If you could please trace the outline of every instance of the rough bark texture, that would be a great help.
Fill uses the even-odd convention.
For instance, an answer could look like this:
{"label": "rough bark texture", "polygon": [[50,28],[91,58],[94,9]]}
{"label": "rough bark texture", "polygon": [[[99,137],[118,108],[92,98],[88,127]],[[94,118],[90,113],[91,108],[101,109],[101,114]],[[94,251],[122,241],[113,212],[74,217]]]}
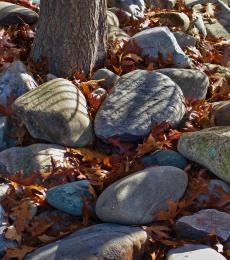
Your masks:
{"label": "rough bark texture", "polygon": [[90,74],[92,69],[103,63],[106,55],[106,4],[107,0],[41,0],[41,8],[37,31],[37,35],[33,46],[31,55],[34,60],[38,61],[43,57],[47,58],[49,71],[55,75],[63,77],[71,76],[74,72],[83,70],[85,74]]}

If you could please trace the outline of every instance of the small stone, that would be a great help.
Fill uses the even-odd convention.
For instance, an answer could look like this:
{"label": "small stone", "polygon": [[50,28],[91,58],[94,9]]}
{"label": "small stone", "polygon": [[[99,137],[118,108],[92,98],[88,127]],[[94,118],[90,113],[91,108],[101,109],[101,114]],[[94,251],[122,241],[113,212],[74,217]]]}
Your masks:
{"label": "small stone", "polygon": [[119,22],[118,18],[115,13],[111,12],[112,11],[107,10],[107,22],[108,26],[114,26],[119,27]]}
{"label": "small stone", "polygon": [[144,165],[146,167],[155,165],[162,166],[173,166],[177,168],[184,169],[187,165],[187,161],[183,156],[176,152],[172,150],[160,150],[162,151],[157,151],[148,155],[142,157],[140,160]]}
{"label": "small stone", "polygon": [[225,192],[228,193],[230,193],[230,185],[226,183],[223,181],[216,179],[211,179],[208,186],[208,194],[200,194],[197,199],[201,202],[206,201],[208,200],[210,196],[213,196],[217,198],[221,198],[221,191],[218,190],[221,189]]}
{"label": "small stone", "polygon": [[207,92],[209,85],[209,79],[207,75],[203,72],[197,70],[187,69],[164,68],[156,71],[159,72],[167,76],[173,80],[181,89],[183,93],[186,98],[194,99],[198,100],[206,98]]}
{"label": "small stone", "polygon": [[211,116],[216,126],[230,126],[230,101],[221,101],[219,102],[213,103],[211,114]]}
{"label": "small stone", "polygon": [[143,138],[149,134],[153,125],[166,121],[170,123],[174,126],[178,125],[182,119],[185,113],[184,98],[182,92],[177,84],[176,84],[168,77],[160,73],[154,72],[150,72],[143,70],[136,70],[122,76],[116,83],[110,94],[109,94],[98,111],[95,120],[95,132],[98,137],[106,141],[107,139],[115,136],[119,136],[123,142],[133,141],[137,141]]}
{"label": "small stone", "polygon": [[178,151],[184,156],[190,160],[200,164],[208,169],[217,176],[221,179],[227,182],[230,182],[230,152],[229,154],[230,146],[230,127],[212,127],[200,131],[187,133],[183,134],[180,138],[178,144]]}
{"label": "small stone", "polygon": [[213,209],[204,209],[190,216],[184,216],[177,220],[176,225],[177,230],[178,230],[183,237],[189,238],[197,240],[197,239],[201,239],[209,235],[214,233],[218,237],[224,241],[225,241],[229,238],[230,234],[230,214]]}
{"label": "small stone", "polygon": [[182,50],[183,49],[184,49],[190,46],[194,47],[196,46],[196,42],[197,42],[196,38],[183,32],[179,31],[173,33],[178,43]]}
{"label": "small stone", "polygon": [[174,36],[167,27],[157,27],[153,28],[147,29],[140,32],[131,37],[129,42],[130,48],[132,45],[136,45],[142,49],[142,56],[149,56],[151,59],[156,60],[158,59],[159,53],[162,54],[164,60],[166,60],[172,55],[173,60],[172,60],[174,67],[181,67],[183,68],[190,67],[191,61],[185,54],[178,44]]}
{"label": "small stone", "polygon": [[192,244],[186,244],[178,248],[170,249],[167,255],[167,259],[165,260],[203,260],[201,259],[207,260],[205,259],[212,260],[227,260],[225,257],[213,249],[207,246],[208,245]]}
{"label": "small stone", "polygon": [[114,40],[121,41],[128,41],[130,38],[130,36],[124,31],[118,27],[114,26],[108,26],[108,41],[116,41]]}
{"label": "small stone", "polygon": [[[24,64],[20,61],[15,61],[6,70],[0,74],[0,104],[6,107],[8,99],[12,96],[16,98],[31,90],[35,89],[37,87],[37,83],[34,80],[31,75],[29,75]],[[0,4],[1,6],[1,1]]]}
{"label": "small stone", "polygon": [[138,227],[134,227],[112,224],[98,224],[79,230],[64,238],[37,249],[33,252],[25,257],[25,260],[32,260],[61,259],[65,258],[69,260],[104,259],[118,260],[129,259],[141,260],[143,256],[145,245],[147,241],[147,233],[142,229]]}
{"label": "small stone", "polygon": [[167,11],[169,12],[161,12],[157,13],[152,17],[159,17],[159,23],[163,26],[177,27],[178,29],[179,30],[183,30],[181,31],[186,32],[188,29],[190,25],[190,20],[188,16],[185,13],[181,12],[171,12]]}
{"label": "small stone", "polygon": [[78,181],[56,186],[52,188],[46,192],[46,198],[49,204],[53,206],[55,208],[76,216],[82,216],[82,211],[84,203],[84,199],[86,199],[89,203],[89,207],[92,212],[94,209],[93,203],[94,203],[96,198],[94,193],[93,195],[92,191],[93,189],[90,185],[88,181],[84,180],[82,181]]}
{"label": "small stone", "polygon": [[182,197],[186,189],[188,180],[185,172],[177,168],[169,166],[163,166],[159,167],[151,167],[141,171],[131,174],[131,175],[117,181],[105,189],[99,197],[96,204],[96,214],[102,221],[107,222],[117,223],[131,225],[141,225],[148,224],[154,221],[154,215],[161,210],[167,209],[167,205],[166,201],[169,199],[176,201]]}
{"label": "small stone", "polygon": [[0,185],[0,201],[1,201],[6,197],[7,193],[7,192],[10,187],[8,184],[2,183]]}
{"label": "small stone", "polygon": [[13,112],[23,121],[31,135],[35,138],[45,140],[51,143],[74,147],[81,147],[85,146],[93,141],[93,128],[87,109],[87,103],[85,97],[79,89],[68,80],[58,78],[45,83],[33,90],[16,99],[13,105]]}
{"label": "small stone", "polygon": [[111,71],[107,69],[100,69],[96,71],[95,71],[92,76],[91,79],[94,80],[100,80],[104,79],[105,80],[98,83],[105,89],[109,89],[112,88],[120,77]]}
{"label": "small stone", "polygon": [[25,147],[16,147],[10,148],[1,152],[0,153],[0,168],[1,174],[6,176],[11,175],[17,172],[22,170],[24,174],[28,176],[31,173],[37,171],[44,173],[52,170],[52,159],[61,163],[65,162],[64,161],[66,150],[64,147],[56,145],[48,144],[35,144]]}
{"label": "small stone", "polygon": [[37,13],[28,8],[18,5],[7,2],[2,1],[1,3],[0,1],[0,24],[3,25],[13,25],[26,23],[31,24],[33,24],[37,22],[39,17]]}

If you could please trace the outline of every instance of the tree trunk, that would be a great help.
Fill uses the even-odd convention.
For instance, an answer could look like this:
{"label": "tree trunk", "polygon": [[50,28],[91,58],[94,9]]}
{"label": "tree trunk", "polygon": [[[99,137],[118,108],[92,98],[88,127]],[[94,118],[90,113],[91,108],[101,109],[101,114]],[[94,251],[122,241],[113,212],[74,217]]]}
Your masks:
{"label": "tree trunk", "polygon": [[37,29],[37,34],[32,49],[31,55],[34,61],[38,62],[43,57],[47,59],[48,63],[49,72],[59,77],[68,77],[77,71],[83,71],[88,76],[94,68],[104,64],[106,53],[106,25],[107,21],[106,16],[106,0],[41,0],[40,16]]}

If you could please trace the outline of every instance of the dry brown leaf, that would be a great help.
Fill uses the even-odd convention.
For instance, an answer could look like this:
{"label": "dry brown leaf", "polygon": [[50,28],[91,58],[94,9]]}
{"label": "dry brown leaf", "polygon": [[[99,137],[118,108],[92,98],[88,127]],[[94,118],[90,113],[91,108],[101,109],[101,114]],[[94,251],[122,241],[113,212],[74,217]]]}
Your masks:
{"label": "dry brown leaf", "polygon": [[23,245],[23,246],[16,248],[7,248],[6,253],[6,255],[4,256],[6,259],[10,259],[15,258],[20,260],[24,260],[23,259],[27,253],[28,253],[34,250],[35,248],[29,246]]}
{"label": "dry brown leaf", "polygon": [[17,233],[17,231],[15,227],[16,226],[10,225],[12,226],[7,227],[5,234],[5,238],[11,240],[15,240],[19,243],[17,244],[21,244],[22,235]]}

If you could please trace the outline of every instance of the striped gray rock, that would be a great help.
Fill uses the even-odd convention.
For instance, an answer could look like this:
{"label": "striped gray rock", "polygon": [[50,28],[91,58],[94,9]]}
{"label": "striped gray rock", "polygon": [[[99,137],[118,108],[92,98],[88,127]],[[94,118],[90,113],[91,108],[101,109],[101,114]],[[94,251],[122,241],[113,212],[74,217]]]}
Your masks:
{"label": "striped gray rock", "polygon": [[121,260],[128,259],[141,260],[144,253],[144,248],[147,241],[147,233],[142,229],[138,227],[134,227],[111,224],[98,224],[79,230],[64,238],[37,249],[25,257],[25,260],[63,260],[63,255],[65,260],[74,260],[111,259]]}
{"label": "striped gray rock", "polygon": [[25,124],[28,130],[33,137],[54,143],[66,146],[81,147],[85,146],[93,141],[93,129],[91,121],[88,114],[86,99],[80,90],[68,80],[58,78],[43,84],[42,85],[18,98],[13,105],[13,111]]}
{"label": "striped gray rock", "polygon": [[132,174],[117,181],[105,189],[99,197],[96,203],[96,214],[102,221],[107,222],[117,223],[131,225],[141,225],[148,224],[154,221],[154,215],[161,210],[167,209],[167,205],[166,201],[169,199],[176,201],[182,197],[186,189],[188,181],[187,176],[183,170],[170,166],[162,166],[160,167],[151,167],[141,171]]}
{"label": "striped gray rock", "polygon": [[230,152],[229,154],[230,146],[230,127],[226,126],[227,127],[214,127],[205,129],[200,131],[188,133],[183,134],[180,138],[178,144],[178,151],[183,155],[190,160],[200,164],[208,169],[217,176],[221,179],[226,181],[226,182],[230,183]]}
{"label": "striped gray rock", "polygon": [[32,24],[36,23],[38,19],[38,14],[30,9],[25,7],[7,2],[2,1],[1,3],[0,1],[0,24],[3,25],[13,25],[25,23]]}
{"label": "striped gray rock", "polygon": [[230,126],[230,102],[229,100],[227,101],[222,101],[213,103],[212,108],[211,115],[214,122],[216,126]]}
{"label": "striped gray rock", "polygon": [[170,123],[174,126],[178,125],[182,119],[185,113],[184,98],[182,92],[177,84],[173,82],[170,78],[160,73],[154,72],[150,72],[143,70],[136,70],[124,75],[117,81],[112,91],[105,100],[97,113],[94,126],[96,135],[106,141],[107,139],[118,135],[122,141],[126,141],[139,140],[148,135],[153,125],[166,121]]}

